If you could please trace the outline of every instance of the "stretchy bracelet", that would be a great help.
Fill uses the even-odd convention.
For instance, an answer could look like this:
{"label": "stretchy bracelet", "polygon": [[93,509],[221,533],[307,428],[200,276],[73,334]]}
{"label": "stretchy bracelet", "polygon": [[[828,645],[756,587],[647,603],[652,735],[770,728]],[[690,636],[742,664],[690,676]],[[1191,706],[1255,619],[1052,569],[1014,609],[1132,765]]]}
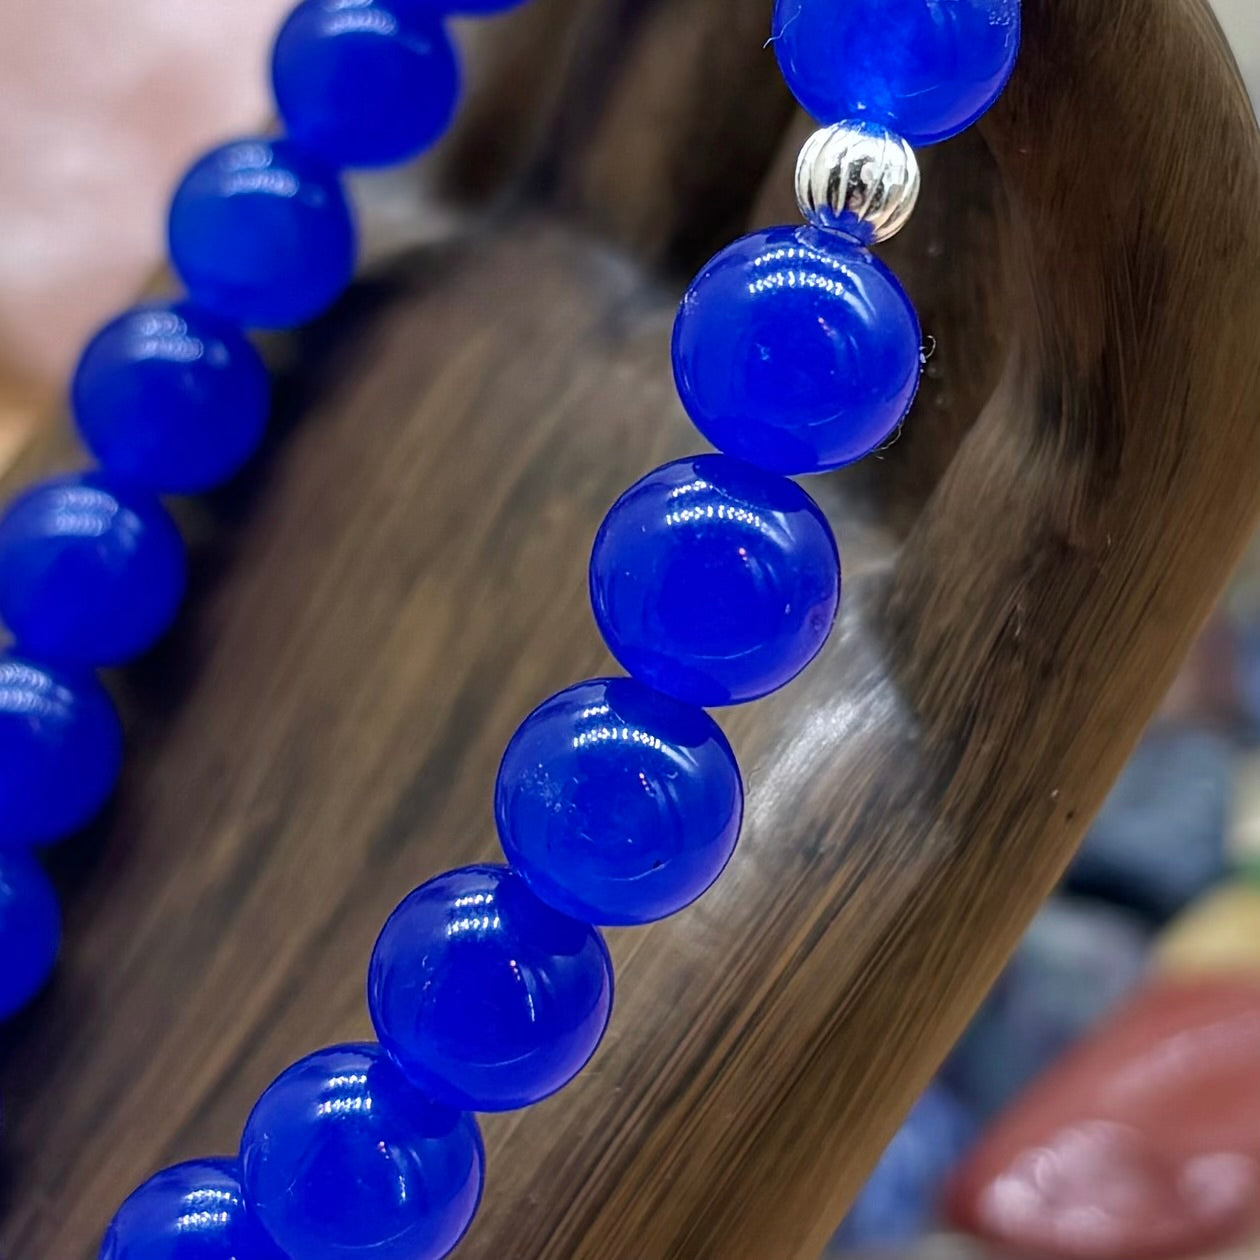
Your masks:
{"label": "stretchy bracelet", "polygon": [[[190,1162],[159,1172],[125,1200],[104,1237],[103,1260],[437,1260],[454,1248],[475,1215],[483,1188],[484,1152],[474,1114],[526,1107],[563,1088],[595,1054],[613,1009],[613,970],[600,926],[646,924],[682,910],[715,882],[735,849],[743,811],[742,779],[729,743],[705,709],[754,701],[793,680],[824,646],[840,603],[840,555],[823,513],[791,476],[827,472],[862,458],[894,436],[914,399],[922,367],[920,322],[897,280],[867,249],[897,232],[912,214],[920,183],[914,148],[956,135],[994,103],[1013,67],[1019,40],[1019,0],[777,0],[771,44],[792,92],[822,126],[801,149],[795,184],[806,226],[770,227],[736,241],[706,264],[683,297],[673,333],[673,371],[685,410],[716,450],[651,470],[612,506],[595,539],[588,575],[598,630],[628,676],[583,681],[543,702],[521,725],[505,751],[495,788],[495,815],[507,863],[449,870],[409,894],[383,927],[368,968],[367,999],[378,1042],[322,1048],[291,1066],[263,1091],[247,1120],[236,1158]],[[0,613],[16,644],[0,662],[0,1011],[14,1011],[45,979],[57,950],[57,903],[29,851],[87,823],[112,792],[123,754],[120,724],[92,670],[128,661],[151,646],[175,617],[185,586],[184,546],[158,495],[201,493],[231,476],[260,444],[268,407],[268,374],[242,329],[291,328],[326,310],[352,279],[355,225],[337,171],[400,162],[428,147],[449,125],[458,95],[458,69],[438,0],[304,0],[284,23],[273,49],[273,83],[285,136],[231,141],[194,163],[170,204],[170,256],[187,298],[126,311],[92,338],[73,377],[73,412],[97,468],[33,486],[0,519]],[[507,5],[485,0],[459,7],[486,13]]]}

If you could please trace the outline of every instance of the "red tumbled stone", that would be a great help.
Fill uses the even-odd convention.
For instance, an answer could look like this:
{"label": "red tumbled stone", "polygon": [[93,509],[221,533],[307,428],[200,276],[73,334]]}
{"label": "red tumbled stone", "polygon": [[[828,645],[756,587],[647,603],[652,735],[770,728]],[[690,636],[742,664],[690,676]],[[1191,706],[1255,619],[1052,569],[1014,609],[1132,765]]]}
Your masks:
{"label": "red tumbled stone", "polygon": [[1250,1237],[1260,1221],[1260,978],[1214,977],[1153,982],[1088,1040],[1042,1077],[991,1128],[955,1176],[947,1196],[947,1214],[957,1226],[996,1245],[1004,1255],[1065,1260],[1165,1260],[1198,1255]]}

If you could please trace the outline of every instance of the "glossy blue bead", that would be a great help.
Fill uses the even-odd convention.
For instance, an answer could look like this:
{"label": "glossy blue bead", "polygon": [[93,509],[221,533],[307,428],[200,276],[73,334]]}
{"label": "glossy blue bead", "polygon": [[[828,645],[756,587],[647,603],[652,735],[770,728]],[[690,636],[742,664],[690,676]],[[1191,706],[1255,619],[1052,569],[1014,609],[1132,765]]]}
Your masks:
{"label": "glossy blue bead", "polygon": [[186,583],[186,556],[178,530],[158,500],[146,491],[125,486],[102,473],[89,473],[41,482],[16,500],[0,520],[0,617],[14,636],[21,651],[52,662],[74,665],[111,665],[124,663],[152,646],[169,627],[179,607]]}
{"label": "glossy blue bead", "polygon": [[180,1164],[161,1171],[137,1188],[119,1208],[104,1238],[99,1260],[287,1260],[247,1210],[235,1161],[210,1159]]}
{"label": "glossy blue bead", "polygon": [[917,146],[941,141],[965,129],[994,103],[1014,67],[1020,39],[1020,0],[776,0],[771,37],[784,78],[802,106],[823,124],[864,117],[884,123]]}
{"label": "glossy blue bead", "polygon": [[292,328],[322,313],[344,290],[353,276],[356,248],[354,222],[339,179],[332,168],[287,139],[248,138],[231,142],[206,154],[186,173],[173,196],[169,218],[170,258],[195,302],[250,328]]}
{"label": "glossy blue bead", "polygon": [[42,870],[27,851],[0,851],[0,1019],[6,1018],[24,1006],[46,982],[54,967],[60,944],[60,914],[55,892]]}
{"label": "glossy blue bead", "polygon": [[416,1091],[378,1044],[339,1045],[315,1052],[288,1068],[263,1093],[247,1120],[241,1142],[242,1181],[248,1206],[287,1256],[302,1260],[438,1260],[454,1247],[477,1212],[484,1180],[484,1151],[474,1118],[435,1102]]}
{"label": "glossy blue bead", "polygon": [[714,706],[753,701],[793,679],[822,649],[834,622],[840,594],[840,562],[833,535],[817,504],[794,482],[724,456],[708,455],[684,459],[655,470],[628,490],[609,512],[597,536],[590,566],[590,590],[596,621],[611,651],[630,673],[649,686],[693,705]]}
{"label": "glossy blue bead", "polygon": [[722,872],[734,849],[742,820],[743,793],[734,755],[720,728],[704,711],[666,697],[629,678],[589,680],[552,697],[527,718],[509,744],[498,775],[495,804],[499,833],[510,862],[543,901],[575,919],[605,925],[641,925],[675,913],[704,893]]}
{"label": "glossy blue bead", "polygon": [[102,328],[84,349],[72,382],[72,401],[78,427],[88,448],[111,474],[160,493],[199,493],[228,479],[255,451],[263,436],[268,415],[270,386],[268,374],[256,350],[232,323],[189,303],[145,305],[126,312]]}
{"label": "glossy blue bead", "polygon": [[373,1022],[383,1045],[423,1091],[455,1107],[492,1113],[531,1105],[561,1088],[581,1070],[599,1045],[610,1015],[613,992],[612,964],[599,931],[548,908],[507,866],[475,866],[447,872],[415,890],[392,914],[378,939],[369,969],[368,1000]]}
{"label": "glossy blue bead", "polygon": [[109,696],[89,672],[61,670],[9,654],[0,656],[0,849],[47,843],[62,838],[90,822],[113,792],[122,765],[123,732]]}
{"label": "glossy blue bead", "polygon": [[724,249],[703,268],[681,302],[673,333],[673,363],[680,398],[696,426],[718,449],[764,468],[788,474],[819,473],[856,461],[885,443],[899,426],[915,397],[921,370],[921,331],[915,310],[894,275],[865,248],[839,234],[806,227],[776,227],[748,235]]}
{"label": "glossy blue bead", "polygon": [[305,0],[294,9],[278,34],[272,57],[273,90],[289,136],[333,165],[366,167],[388,165],[414,156],[437,140],[451,123],[459,96],[459,73],[454,50],[439,18],[408,6],[405,0]]}

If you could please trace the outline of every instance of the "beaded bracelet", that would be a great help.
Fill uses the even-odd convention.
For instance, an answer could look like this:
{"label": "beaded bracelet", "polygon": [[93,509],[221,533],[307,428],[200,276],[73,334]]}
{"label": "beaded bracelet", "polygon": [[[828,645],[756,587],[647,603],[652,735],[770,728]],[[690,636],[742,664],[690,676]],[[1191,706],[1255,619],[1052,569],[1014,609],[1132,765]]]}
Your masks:
{"label": "beaded bracelet", "polygon": [[[119,1209],[103,1242],[102,1260],[436,1260],[456,1246],[480,1204],[485,1156],[474,1114],[526,1107],[564,1087],[593,1056],[611,1017],[614,972],[599,926],[645,924],[678,912],[712,886],[734,851],[744,809],[741,776],[727,739],[704,708],[754,701],[794,679],[824,646],[839,607],[840,557],[824,514],[790,476],[831,471],[878,449],[903,423],[923,365],[918,317],[896,279],[866,249],[904,226],[920,190],[914,148],[961,132],[993,103],[1011,73],[1019,41],[1019,0],[776,0],[772,45],[791,89],[823,126],[802,148],[795,183],[807,227],[771,227],[735,242],[707,264],[684,295],[673,333],[673,363],[679,394],[696,427],[722,452],[682,459],[651,472],[620,497],[599,529],[590,563],[590,598],[602,637],[630,677],[587,680],[545,701],[518,729],[505,752],[495,787],[495,819],[508,863],[450,870],[410,893],[385,924],[369,962],[368,1005],[379,1042],[326,1047],[290,1066],[262,1094],[246,1122],[238,1158],[178,1164],[146,1181]],[[156,495],[202,492],[230,476],[260,443],[267,410],[268,376],[241,328],[290,328],[319,314],[342,292],[354,271],[355,231],[336,169],[399,162],[426,148],[451,121],[459,75],[437,0],[303,0],[279,31],[272,76],[286,137],[233,141],[196,162],[173,195],[170,253],[189,300],[134,309],[107,325],[85,349],[71,389],[77,424],[100,470],[41,483],[0,518],[0,613],[18,645],[0,665],[0,1016],[17,1008],[46,978],[58,945],[56,901],[28,850],[87,823],[113,790],[123,754],[120,724],[91,670],[131,660],[165,632],[183,596],[186,563],[179,535]],[[515,0],[463,0],[460,12],[505,9]]]}

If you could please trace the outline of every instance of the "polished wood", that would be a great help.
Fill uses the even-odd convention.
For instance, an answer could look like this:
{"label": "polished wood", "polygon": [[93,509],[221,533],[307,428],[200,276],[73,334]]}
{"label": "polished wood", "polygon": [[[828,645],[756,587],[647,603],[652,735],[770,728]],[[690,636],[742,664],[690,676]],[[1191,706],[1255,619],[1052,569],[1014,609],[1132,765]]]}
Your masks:
{"label": "polished wood", "polygon": [[[777,698],[725,718],[750,779],[750,809],[741,852],[714,893],[666,925],[612,935],[620,992],[609,1039],[580,1082],[533,1111],[488,1121],[488,1199],[460,1260],[813,1260],[915,1094],[926,1082],[1061,871],[1225,582],[1260,513],[1260,145],[1225,43],[1200,0],[1025,0],[1026,46],[1014,84],[980,131],[931,154],[923,210],[889,256],[909,281],[935,346],[917,410],[900,441],[858,470],[814,483],[848,550],[846,605],[837,634],[816,667]],[[187,517],[196,552],[196,589],[171,641],[117,681],[131,724],[131,758],[117,805],[102,826],[55,857],[67,901],[67,947],[54,987],[11,1029],[3,1073],[8,1164],[0,1250],[8,1260],[86,1260],[117,1200],[163,1162],[232,1148],[251,1099],[292,1058],[327,1041],[367,1036],[362,971],[377,928],[397,898],[442,867],[495,854],[489,793],[499,751],[526,710],[553,689],[608,666],[585,606],[584,559],[602,510],[632,477],[696,444],[672,392],[666,342],[685,270],[749,218],[792,217],[787,171],[800,129],[763,43],[768,0],[546,0],[496,27],[476,58],[482,84],[436,182],[463,209],[452,233],[381,268],[285,354],[274,443],[242,483]],[[21,476],[70,457],[64,437],[32,450]]]}

